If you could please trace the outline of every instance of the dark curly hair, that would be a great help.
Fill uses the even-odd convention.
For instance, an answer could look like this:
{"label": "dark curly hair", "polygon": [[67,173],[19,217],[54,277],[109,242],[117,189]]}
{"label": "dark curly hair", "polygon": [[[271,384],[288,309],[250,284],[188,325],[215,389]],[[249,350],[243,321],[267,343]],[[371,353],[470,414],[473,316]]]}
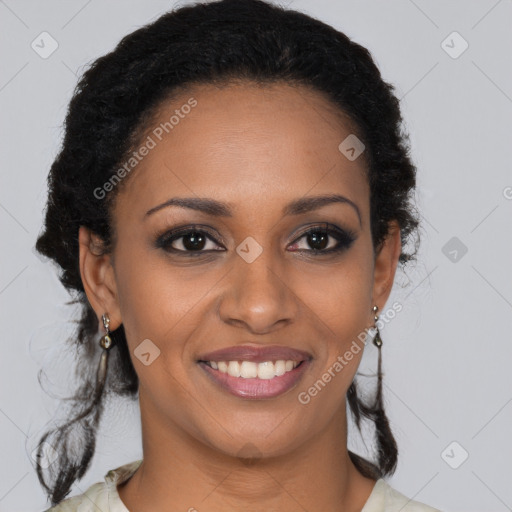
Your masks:
{"label": "dark curly hair", "polygon": [[[419,221],[412,199],[417,171],[410,158],[408,136],[404,130],[399,105],[393,86],[384,81],[369,51],[330,26],[307,15],[259,0],[222,0],[183,7],[166,13],[153,22],[124,37],[113,51],[94,61],[80,79],[68,108],[62,145],[48,175],[48,200],[45,212],[44,229],[37,239],[36,250],[56,262],[60,270],[59,279],[82,310],[74,340],[80,363],[77,372],[82,382],[71,399],[70,420],[57,428],[48,430],[39,440],[39,457],[44,443],[51,445],[56,452],[56,461],[48,467],[48,482],[43,477],[41,464],[36,467],[38,477],[53,506],[64,499],[75,481],[84,475],[94,454],[96,433],[106,396],[138,396],[138,378],[132,363],[122,325],[112,333],[114,345],[110,352],[109,369],[103,388],[96,390],[94,370],[98,356],[98,319],[85,294],[79,268],[78,231],[84,225],[102,238],[105,253],[112,250],[115,235],[111,229],[113,200],[121,187],[115,187],[101,200],[93,191],[108,181],[133,150],[161,105],[192,84],[228,84],[239,79],[261,84],[280,83],[311,88],[330,100],[334,112],[347,117],[366,149],[364,153],[370,193],[370,223],[374,250],[378,249],[389,233],[389,222],[395,220],[400,226],[402,246],[399,262],[403,266],[415,257],[419,244]],[[354,380],[347,393],[347,400],[359,430],[361,417],[375,422],[378,461],[373,463],[350,451],[349,457],[364,476],[376,479],[393,473],[396,469],[398,450],[380,400],[368,405],[359,397]],[[409,252],[404,249],[415,239]]]}

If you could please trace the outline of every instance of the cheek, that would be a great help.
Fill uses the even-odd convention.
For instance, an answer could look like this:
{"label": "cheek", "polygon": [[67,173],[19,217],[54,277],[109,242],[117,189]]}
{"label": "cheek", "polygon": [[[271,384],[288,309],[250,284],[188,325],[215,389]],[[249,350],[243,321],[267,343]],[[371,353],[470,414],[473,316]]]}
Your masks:
{"label": "cheek", "polygon": [[152,331],[160,331],[159,326],[163,325],[172,326],[178,319],[186,314],[200,298],[201,291],[192,286],[187,286],[186,272],[178,267],[173,267],[162,251],[146,247],[138,240],[131,235],[124,238],[130,242],[119,243],[116,249],[115,263],[118,298],[125,328],[129,332],[139,335],[145,335]]}
{"label": "cheek", "polygon": [[297,278],[297,291],[301,298],[314,313],[329,326],[334,333],[344,333],[349,332],[356,327],[364,327],[371,314],[371,299],[373,280],[373,266],[372,259],[368,257],[368,248],[362,243],[347,252],[340,261],[319,268],[307,270],[305,267],[302,276]]}
{"label": "cheek", "polygon": [[[158,251],[137,250],[133,249],[116,256],[116,274],[119,303],[125,331],[131,354],[136,354],[137,347],[146,339],[151,340],[160,350],[159,363],[164,365],[168,370],[181,371],[178,367],[183,365],[183,361],[192,356],[184,353],[193,341],[196,330],[200,328],[206,308],[210,307],[213,294],[209,297],[208,292],[214,290],[223,272],[213,270],[205,271],[206,267],[180,266],[175,265]],[[135,358],[134,363],[136,370],[143,368]]]}
{"label": "cheek", "polygon": [[349,251],[339,264],[331,265],[328,272],[317,272],[312,280],[299,279],[300,296],[306,305],[305,310],[309,316],[308,321],[314,328],[317,334],[323,341],[323,347],[318,353],[319,358],[315,378],[330,382],[326,385],[331,389],[331,393],[324,393],[324,400],[338,403],[343,397],[354,377],[360,362],[365,346],[366,330],[372,325],[371,298],[373,279],[373,271],[371,253],[371,247],[361,243],[357,250]]}
{"label": "cheek", "polygon": [[[183,363],[183,353],[192,332],[198,323],[192,312],[204,293],[184,279],[183,274],[165,263],[165,258],[149,258],[147,252],[142,258],[133,250],[116,259],[116,266],[118,283],[119,303],[131,359],[139,379],[141,392],[158,403],[158,408],[181,408],[187,396],[181,396],[182,387],[179,383],[186,382],[188,369]],[[147,394],[144,390],[151,390]]]}

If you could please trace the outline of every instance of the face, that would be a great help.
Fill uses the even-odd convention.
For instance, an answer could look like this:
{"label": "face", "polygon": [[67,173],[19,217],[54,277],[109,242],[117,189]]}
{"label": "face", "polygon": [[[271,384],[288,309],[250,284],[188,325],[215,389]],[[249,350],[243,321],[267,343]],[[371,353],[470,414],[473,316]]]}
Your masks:
{"label": "face", "polygon": [[[363,158],[348,160],[337,147],[353,131],[327,100],[314,91],[283,84],[259,87],[251,83],[219,88],[208,85],[195,86],[163,106],[147,134],[155,143],[122,185],[114,209],[116,241],[111,257],[97,258],[89,249],[88,230],[80,228],[82,274],[87,293],[99,317],[108,310],[113,330],[122,322],[138,377],[143,423],[159,423],[175,435],[197,441],[226,454],[237,455],[250,441],[262,455],[281,455],[308,441],[345,414],[345,397],[363,353],[360,334],[373,325],[373,304],[383,308],[391,287],[400,248],[398,236],[392,236],[375,259],[369,225],[370,199]],[[315,393],[307,391],[327,373],[332,377]],[[174,113],[173,126],[162,133],[162,126]],[[232,349],[230,353],[211,354],[222,349]]]}

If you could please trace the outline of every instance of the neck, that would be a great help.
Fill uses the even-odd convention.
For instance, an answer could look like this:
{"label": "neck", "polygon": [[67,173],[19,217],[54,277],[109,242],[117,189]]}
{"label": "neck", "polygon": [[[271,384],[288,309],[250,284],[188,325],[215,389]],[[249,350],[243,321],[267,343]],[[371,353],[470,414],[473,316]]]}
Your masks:
{"label": "neck", "polygon": [[[346,407],[344,403],[325,429],[294,450],[280,456],[245,459],[228,455],[198,440],[173,423],[154,421],[155,414],[140,396],[143,440],[143,461],[134,475],[126,482],[118,487],[120,497],[130,512],[182,510],[217,512],[228,510],[245,510],[249,512],[265,510],[278,510],[282,512],[290,512],[300,510],[316,510],[354,512],[360,512],[373,489],[375,481],[364,477],[358,472],[348,456],[347,447]],[[144,421],[151,416],[152,422]]]}

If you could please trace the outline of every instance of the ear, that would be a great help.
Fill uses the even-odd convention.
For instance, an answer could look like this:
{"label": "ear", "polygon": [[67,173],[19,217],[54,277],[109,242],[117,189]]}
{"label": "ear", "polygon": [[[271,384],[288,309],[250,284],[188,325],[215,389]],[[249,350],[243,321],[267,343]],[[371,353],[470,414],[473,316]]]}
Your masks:
{"label": "ear", "polygon": [[79,264],[81,277],[85,292],[90,303],[98,317],[100,325],[102,325],[101,317],[104,313],[108,313],[110,320],[110,330],[115,330],[122,323],[119,306],[114,270],[112,263],[111,254],[104,254],[102,250],[102,239],[85,226],[80,226],[79,231]]}
{"label": "ear", "polygon": [[372,300],[372,306],[377,305],[380,311],[383,308],[390,294],[393,284],[396,270],[401,250],[400,228],[396,221],[389,222],[389,231],[387,236],[380,245],[375,258],[374,269],[374,278]]}

